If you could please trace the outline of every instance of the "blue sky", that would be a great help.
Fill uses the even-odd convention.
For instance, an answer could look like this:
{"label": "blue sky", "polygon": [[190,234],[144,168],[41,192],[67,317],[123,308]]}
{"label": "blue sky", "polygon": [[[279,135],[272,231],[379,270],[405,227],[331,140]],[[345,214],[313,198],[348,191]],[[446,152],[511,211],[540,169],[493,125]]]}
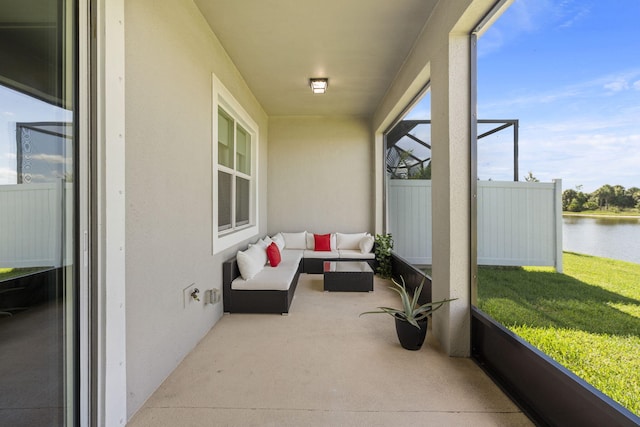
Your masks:
{"label": "blue sky", "polygon": [[[583,191],[591,192],[604,184],[640,187],[640,0],[557,0],[515,0],[511,6],[481,37],[478,44],[478,113],[480,119],[519,119],[519,176],[522,181],[529,170],[542,182],[560,178],[565,189],[582,185]],[[512,131],[508,130],[480,140],[478,147],[478,170],[481,180],[513,180],[513,160]],[[427,95],[407,118],[429,118],[429,101]],[[480,127],[479,134],[488,129]]]}
{"label": "blue sky", "polygon": [[[640,0],[579,1],[517,0],[480,39],[478,46],[478,118],[512,118],[520,120],[520,178],[530,171],[543,182],[561,177],[564,189],[582,185],[584,191],[592,191],[604,184],[640,187],[640,24]],[[507,133],[503,136],[489,137],[479,141],[479,173],[481,179],[503,180],[512,178],[511,135]]]}
{"label": "blue sky", "polygon": [[[0,185],[16,184],[16,122],[72,122],[72,113],[0,85]],[[68,162],[68,159],[53,159],[53,163]],[[47,161],[52,161],[51,157]]]}

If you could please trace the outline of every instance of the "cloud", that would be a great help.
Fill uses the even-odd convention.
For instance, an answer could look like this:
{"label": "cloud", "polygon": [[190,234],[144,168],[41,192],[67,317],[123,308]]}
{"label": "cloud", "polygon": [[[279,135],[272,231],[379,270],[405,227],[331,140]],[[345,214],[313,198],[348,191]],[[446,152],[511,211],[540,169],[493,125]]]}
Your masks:
{"label": "cloud", "polygon": [[38,160],[43,161],[48,163],[59,164],[65,164],[70,163],[71,159],[64,157],[60,155],[44,154],[37,154],[32,156],[33,161],[34,160]]}
{"label": "cloud", "polygon": [[0,168],[0,185],[9,185],[16,184],[17,180],[17,175],[15,169],[4,168]]}
{"label": "cloud", "polygon": [[504,13],[484,34],[478,48],[478,56],[480,57],[499,50],[507,44],[516,44],[522,35],[546,31],[554,28],[566,29],[587,18],[591,13],[592,8],[590,2],[569,0],[560,2],[551,0],[517,0]]}
{"label": "cloud", "polygon": [[504,114],[502,110],[513,112],[517,108],[534,109],[538,106],[542,106],[563,101],[575,101],[580,102],[581,110],[587,107],[601,105],[601,98],[605,95],[609,96],[626,92],[630,89],[640,90],[640,69],[635,68],[594,77],[575,84],[549,88],[543,91],[536,91],[532,89],[525,93],[514,94],[491,92],[495,98],[487,102],[480,101],[478,108],[483,116]]}
{"label": "cloud", "polygon": [[604,86],[605,90],[606,89],[613,92],[618,92],[629,88],[629,85],[627,81],[623,79],[619,79],[606,84]]}
{"label": "cloud", "polygon": [[573,4],[573,2],[566,1],[561,3],[565,7],[560,9],[564,12],[560,16],[561,21],[558,26],[558,28],[563,29],[570,28],[575,24],[581,21],[590,15],[591,11],[591,5],[583,1]]}

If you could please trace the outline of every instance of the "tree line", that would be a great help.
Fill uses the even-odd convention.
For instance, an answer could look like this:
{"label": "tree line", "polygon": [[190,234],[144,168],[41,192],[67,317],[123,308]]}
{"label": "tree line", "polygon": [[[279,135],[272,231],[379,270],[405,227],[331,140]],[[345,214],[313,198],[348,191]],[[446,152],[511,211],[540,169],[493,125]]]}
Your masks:
{"label": "tree line", "polygon": [[634,187],[627,189],[621,185],[612,185],[606,184],[591,193],[585,193],[581,191],[581,186],[577,186],[576,189],[567,189],[562,194],[562,206],[564,211],[579,212],[586,210],[618,210],[635,208],[640,209],[640,188]]}

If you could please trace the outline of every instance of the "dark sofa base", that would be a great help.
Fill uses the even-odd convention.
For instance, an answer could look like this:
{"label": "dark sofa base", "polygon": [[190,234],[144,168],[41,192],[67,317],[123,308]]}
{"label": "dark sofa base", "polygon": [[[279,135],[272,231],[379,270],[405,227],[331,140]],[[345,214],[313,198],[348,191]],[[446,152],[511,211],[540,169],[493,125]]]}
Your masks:
{"label": "dark sofa base", "polygon": [[288,314],[302,268],[302,260],[300,263],[297,271],[288,290],[235,290],[231,288],[231,282],[240,275],[236,257],[223,263],[223,309],[225,313],[265,313]]}

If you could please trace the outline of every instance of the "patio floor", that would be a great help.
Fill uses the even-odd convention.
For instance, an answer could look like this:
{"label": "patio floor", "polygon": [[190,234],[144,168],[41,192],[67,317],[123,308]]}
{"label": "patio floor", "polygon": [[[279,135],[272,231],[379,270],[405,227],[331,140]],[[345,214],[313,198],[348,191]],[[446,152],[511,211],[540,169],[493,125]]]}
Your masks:
{"label": "patio floor", "polygon": [[131,427],[154,426],[383,426],[393,425],[433,426],[532,426],[531,422],[507,396],[469,359],[447,357],[429,330],[427,341],[421,350],[415,352],[402,349],[397,341],[393,320],[387,315],[357,316],[362,312],[382,305],[397,306],[397,295],[387,288],[389,282],[376,277],[373,293],[328,293],[322,291],[322,275],[302,274],[289,316],[236,314],[226,315],[220,320],[150,398],[129,423]]}

